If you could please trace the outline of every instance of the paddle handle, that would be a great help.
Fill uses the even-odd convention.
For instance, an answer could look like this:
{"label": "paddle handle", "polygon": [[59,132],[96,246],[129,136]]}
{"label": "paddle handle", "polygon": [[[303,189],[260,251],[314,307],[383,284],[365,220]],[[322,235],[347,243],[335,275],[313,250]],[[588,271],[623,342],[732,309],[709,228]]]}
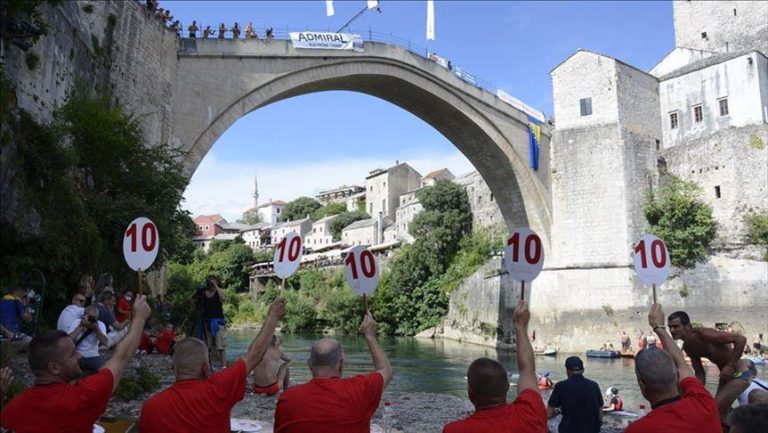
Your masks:
{"label": "paddle handle", "polygon": [[142,276],[143,272],[140,268],[137,273],[138,277],[138,294],[141,295],[143,294],[142,285]]}
{"label": "paddle handle", "polygon": [[365,294],[363,294],[364,312],[365,315],[367,313],[369,309],[368,306],[367,295]]}
{"label": "paddle handle", "polygon": [[523,301],[525,300],[525,282],[523,279],[521,282],[521,289],[520,300]]}
{"label": "paddle handle", "polygon": [[657,294],[656,285],[654,284],[652,284],[653,294],[653,303],[656,304],[657,304]]}

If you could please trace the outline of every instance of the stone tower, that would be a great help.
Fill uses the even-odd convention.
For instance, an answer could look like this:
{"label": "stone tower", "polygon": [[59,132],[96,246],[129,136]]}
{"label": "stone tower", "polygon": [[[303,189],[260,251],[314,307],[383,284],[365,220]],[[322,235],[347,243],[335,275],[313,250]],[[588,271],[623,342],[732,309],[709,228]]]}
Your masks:
{"label": "stone tower", "polygon": [[675,42],[676,47],[703,50],[720,53],[753,50],[758,50],[768,56],[768,2],[764,1],[675,1],[673,4],[674,14]]}

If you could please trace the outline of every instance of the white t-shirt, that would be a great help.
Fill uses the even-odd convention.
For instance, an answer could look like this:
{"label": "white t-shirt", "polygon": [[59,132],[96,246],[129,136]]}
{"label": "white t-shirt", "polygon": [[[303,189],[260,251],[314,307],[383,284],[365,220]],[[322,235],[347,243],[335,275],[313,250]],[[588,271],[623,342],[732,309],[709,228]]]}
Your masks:
{"label": "white t-shirt", "polygon": [[[76,346],[76,351],[84,358],[99,357],[99,341],[96,332],[93,331]],[[65,332],[70,333],[81,323],[82,318],[78,318],[74,321],[73,321]],[[106,326],[102,321],[97,321],[98,327],[101,332],[106,336]],[[85,331],[82,331],[74,337],[74,342],[76,343]]]}
{"label": "white t-shirt", "polygon": [[78,320],[83,316],[84,312],[84,307],[79,306],[72,304],[64,308],[59,317],[57,323],[57,329],[63,331],[67,332],[70,324],[76,320]]}
{"label": "white t-shirt", "polygon": [[748,399],[749,395],[752,391],[756,389],[760,389],[768,392],[768,382],[755,378],[753,378],[749,386],[743,393],[739,395],[738,399],[739,405],[744,405],[748,404]]}

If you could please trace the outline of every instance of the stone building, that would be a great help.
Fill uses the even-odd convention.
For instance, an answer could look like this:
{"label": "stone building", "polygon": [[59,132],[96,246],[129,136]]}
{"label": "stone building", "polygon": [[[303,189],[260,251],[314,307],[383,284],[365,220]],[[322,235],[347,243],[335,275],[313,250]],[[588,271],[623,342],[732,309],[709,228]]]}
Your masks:
{"label": "stone building", "polygon": [[481,228],[490,229],[497,232],[506,230],[505,222],[494,196],[487,184],[477,171],[473,171],[452,180],[457,184],[462,186],[467,192],[473,217],[473,228]]}
{"label": "stone building", "polygon": [[410,244],[414,239],[409,233],[410,224],[416,216],[423,208],[417,196],[420,189],[406,192],[399,197],[399,205],[396,210],[395,227],[397,239]]}
{"label": "stone building", "polygon": [[224,231],[221,224],[226,223],[226,220],[219,214],[214,214],[210,215],[201,215],[194,218],[195,228],[194,237],[212,237]]}
{"label": "stone building", "polygon": [[304,241],[306,237],[312,230],[312,222],[310,218],[304,218],[299,220],[289,221],[276,224],[272,227],[271,232],[272,244],[276,244],[288,233],[293,231],[300,235]]}
{"label": "stone building", "polygon": [[262,222],[247,227],[247,228],[241,231],[241,236],[247,245],[255,251],[265,248],[271,245],[271,230],[272,224],[267,222]]}
{"label": "stone building", "polygon": [[331,190],[322,191],[315,196],[316,201],[323,205],[326,205],[332,203],[346,203],[349,198],[365,191],[365,188],[355,185],[350,186],[345,185]]}
{"label": "stone building", "polygon": [[333,244],[333,237],[330,228],[330,223],[338,217],[338,215],[331,215],[320,219],[312,224],[311,232],[307,236],[305,240],[305,247],[310,248],[315,250]]}
{"label": "stone building", "polygon": [[349,246],[358,245],[367,245],[371,246],[379,244],[379,239],[383,239],[383,234],[385,230],[393,224],[392,219],[386,216],[382,218],[382,235],[379,234],[379,225],[378,220],[373,218],[357,221],[343,228],[341,241],[343,245]]}
{"label": "stone building", "polygon": [[455,177],[451,171],[446,168],[442,168],[431,172],[424,176],[421,181],[421,187],[434,186],[437,181],[442,180],[446,180],[450,181],[455,179]]}
{"label": "stone building", "polygon": [[283,208],[287,203],[281,200],[276,200],[274,201],[270,199],[269,201],[258,206],[258,211],[262,222],[266,222],[276,224],[279,220]]}
{"label": "stone building", "polygon": [[371,171],[365,181],[365,185],[367,213],[374,219],[378,217],[379,213],[392,219],[396,218],[396,209],[399,203],[399,198],[403,193],[419,188],[421,180],[421,175],[407,163],[401,163],[398,161],[395,166],[385,169],[378,169]]}
{"label": "stone building", "polygon": [[721,53],[760,49],[765,55],[768,48],[768,2],[762,1],[674,1],[673,6],[675,37],[675,46]]}

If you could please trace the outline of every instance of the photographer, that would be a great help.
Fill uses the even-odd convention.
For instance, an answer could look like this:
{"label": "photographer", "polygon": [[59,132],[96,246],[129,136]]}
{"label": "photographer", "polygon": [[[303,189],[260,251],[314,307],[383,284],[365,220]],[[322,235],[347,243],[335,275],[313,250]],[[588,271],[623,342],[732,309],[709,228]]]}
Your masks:
{"label": "photographer", "polygon": [[99,310],[94,304],[85,308],[83,317],[73,322],[66,331],[73,340],[76,351],[80,354],[79,365],[85,375],[91,374],[96,372],[103,367],[104,362],[99,353],[99,344],[106,346],[108,342],[106,327],[104,323],[98,320]]}
{"label": "photographer", "polygon": [[32,313],[27,307],[25,294],[21,287],[12,287],[9,291],[0,301],[0,324],[7,332],[12,335],[11,339],[15,341],[30,341],[31,337],[21,332],[21,323],[32,321]]}

